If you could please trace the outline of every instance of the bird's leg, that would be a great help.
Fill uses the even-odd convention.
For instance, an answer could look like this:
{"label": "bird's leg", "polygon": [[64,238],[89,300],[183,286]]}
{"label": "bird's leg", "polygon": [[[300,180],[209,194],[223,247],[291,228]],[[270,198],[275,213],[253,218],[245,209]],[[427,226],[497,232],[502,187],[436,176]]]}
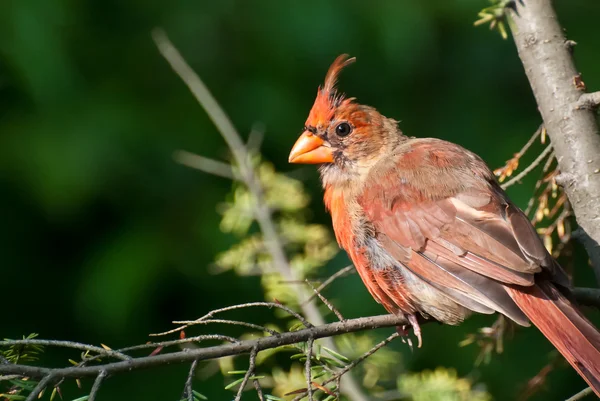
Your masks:
{"label": "bird's leg", "polygon": [[413,351],[413,346],[412,341],[409,336],[409,332],[408,327],[407,325],[404,325],[400,326],[396,326],[396,332],[402,336],[401,338],[402,342],[408,344],[409,348]]}
{"label": "bird's leg", "polygon": [[417,318],[415,314],[411,314],[407,315],[407,318],[413,328],[413,331],[418,340],[418,348],[421,348],[422,344],[421,329]]}

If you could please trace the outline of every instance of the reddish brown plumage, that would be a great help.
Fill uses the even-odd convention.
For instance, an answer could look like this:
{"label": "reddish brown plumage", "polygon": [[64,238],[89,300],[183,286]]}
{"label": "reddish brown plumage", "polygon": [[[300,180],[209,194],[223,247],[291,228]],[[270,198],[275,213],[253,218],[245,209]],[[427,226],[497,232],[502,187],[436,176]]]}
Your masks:
{"label": "reddish brown plumage", "polygon": [[507,197],[484,162],[478,156],[457,145],[434,138],[417,139],[404,136],[394,120],[384,117],[373,108],[359,104],[337,93],[335,85],[339,71],[353,60],[341,55],[331,67],[306,122],[306,129],[289,157],[291,162],[322,164],[320,170],[325,192],[325,205],[330,212],[337,241],[347,252],[371,295],[390,312],[407,316],[415,326],[415,333],[420,337],[416,315],[450,324],[458,324],[471,313],[502,313],[521,325],[529,325],[530,319],[600,396],[600,334],[568,298],[570,284],[565,274],[548,253],[528,219]]}

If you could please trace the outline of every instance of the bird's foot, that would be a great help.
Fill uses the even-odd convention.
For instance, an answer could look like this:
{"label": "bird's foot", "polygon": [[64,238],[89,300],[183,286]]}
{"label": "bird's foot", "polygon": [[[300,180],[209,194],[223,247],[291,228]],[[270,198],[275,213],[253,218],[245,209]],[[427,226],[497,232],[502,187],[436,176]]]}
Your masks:
{"label": "bird's foot", "polygon": [[[418,340],[418,348],[422,347],[422,343],[421,330],[416,315],[412,314],[406,316],[409,322],[413,329],[413,331]],[[409,337],[410,332],[409,331],[409,325],[403,325],[401,326],[396,326],[396,330],[402,337],[402,341],[408,344],[412,351],[413,346],[412,341]]]}
{"label": "bird's foot", "polygon": [[404,325],[400,326],[396,326],[396,330],[401,337],[402,342],[408,344],[409,348],[413,351],[413,344],[411,338],[409,337],[410,333],[408,329],[408,325]]}
{"label": "bird's foot", "polygon": [[421,329],[417,318],[415,314],[408,314],[407,317],[413,329],[414,334],[417,338],[418,339],[418,343],[417,348],[421,348],[422,344]]}

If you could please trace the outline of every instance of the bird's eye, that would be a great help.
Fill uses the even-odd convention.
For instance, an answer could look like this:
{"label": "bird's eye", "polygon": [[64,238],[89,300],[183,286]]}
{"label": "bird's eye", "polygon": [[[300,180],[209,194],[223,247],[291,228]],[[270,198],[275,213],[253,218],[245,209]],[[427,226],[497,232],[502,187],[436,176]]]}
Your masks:
{"label": "bird's eye", "polygon": [[352,127],[346,122],[342,122],[336,126],[335,131],[338,136],[343,137],[349,135],[352,131]]}

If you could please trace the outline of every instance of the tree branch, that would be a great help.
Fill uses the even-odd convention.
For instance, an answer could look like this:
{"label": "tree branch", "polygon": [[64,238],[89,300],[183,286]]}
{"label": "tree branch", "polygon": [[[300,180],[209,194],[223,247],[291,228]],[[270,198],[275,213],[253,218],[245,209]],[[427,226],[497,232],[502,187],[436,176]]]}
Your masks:
{"label": "tree branch", "polygon": [[600,139],[597,122],[593,110],[576,106],[582,97],[596,99],[597,95],[582,95],[583,84],[579,73],[575,67],[569,47],[550,0],[514,1],[514,9],[509,8],[508,12],[516,46],[537,102],[541,114],[554,148],[560,171],[571,178],[564,188],[571,204],[578,223],[596,243],[600,243],[600,163]]}
{"label": "tree branch", "polygon": [[596,91],[598,92],[588,93],[582,94],[576,104],[576,109],[590,109],[592,110],[596,108],[600,105],[600,91]]}
{"label": "tree branch", "polygon": [[76,366],[64,368],[47,368],[35,366],[10,364],[0,364],[0,375],[16,375],[38,379],[43,379],[38,386],[38,393],[46,386],[52,382],[67,378],[73,378],[96,377],[103,372],[107,375],[111,375],[172,364],[190,363],[196,360],[201,361],[215,359],[228,356],[250,353],[254,349],[258,352],[264,350],[307,341],[311,338],[318,339],[354,332],[401,325],[409,324],[405,317],[390,315],[372,316],[331,323],[301,330],[274,335],[253,340],[240,341],[235,343],[195,349],[187,349],[178,352],[133,358],[129,360],[90,366]]}
{"label": "tree branch", "polygon": [[[253,206],[254,210],[254,215],[263,234],[266,247],[274,264],[285,281],[298,281],[299,277],[292,269],[287,259],[284,248],[272,218],[270,209],[265,199],[262,187],[256,176],[245,145],[233,124],[199,76],[195,73],[169,39],[163,30],[155,29],[152,33],[153,38],[161,54],[183,81],[206,112],[217,128],[228,146],[238,167],[241,178],[254,198]],[[303,287],[297,287],[292,291],[296,291],[298,302],[306,319],[316,325],[323,325],[325,321],[314,301],[308,301],[309,296]],[[361,388],[349,375],[343,378],[346,396],[353,401],[367,401],[367,397],[363,393]],[[322,341],[331,349],[336,350],[337,348],[331,339],[326,338]]]}

